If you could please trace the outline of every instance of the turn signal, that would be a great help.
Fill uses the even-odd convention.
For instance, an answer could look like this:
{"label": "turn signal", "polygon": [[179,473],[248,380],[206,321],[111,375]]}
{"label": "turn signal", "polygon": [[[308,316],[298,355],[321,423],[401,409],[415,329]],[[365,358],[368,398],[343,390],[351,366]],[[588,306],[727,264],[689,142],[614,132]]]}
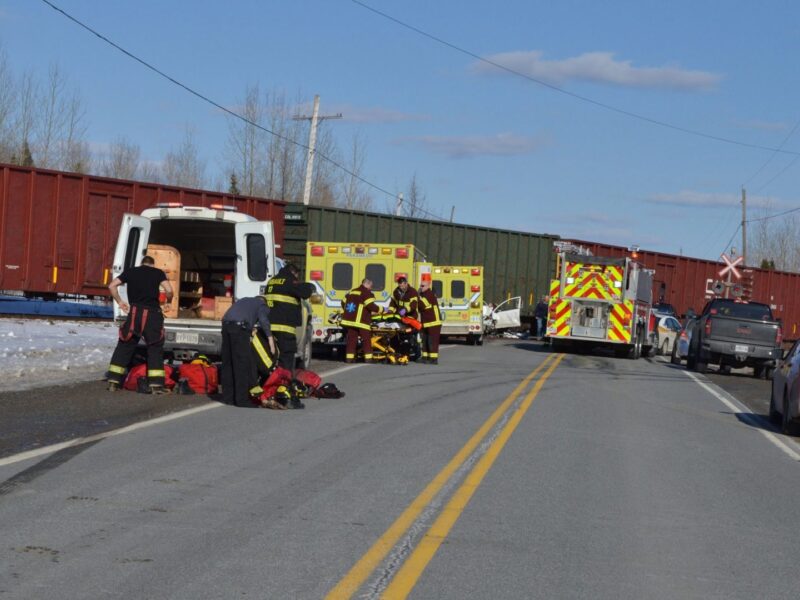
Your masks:
{"label": "turn signal", "polygon": [[480,286],[478,285],[472,285],[471,287],[471,291],[474,292],[479,292],[480,290]]}

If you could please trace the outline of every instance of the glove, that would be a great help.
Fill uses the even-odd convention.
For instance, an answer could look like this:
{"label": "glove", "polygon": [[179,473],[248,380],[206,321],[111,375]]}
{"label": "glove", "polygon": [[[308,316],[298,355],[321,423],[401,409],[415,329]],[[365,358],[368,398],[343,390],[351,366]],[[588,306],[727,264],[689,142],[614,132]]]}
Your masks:
{"label": "glove", "polygon": [[405,316],[407,311],[405,310],[407,309],[402,308],[399,312],[400,316]]}

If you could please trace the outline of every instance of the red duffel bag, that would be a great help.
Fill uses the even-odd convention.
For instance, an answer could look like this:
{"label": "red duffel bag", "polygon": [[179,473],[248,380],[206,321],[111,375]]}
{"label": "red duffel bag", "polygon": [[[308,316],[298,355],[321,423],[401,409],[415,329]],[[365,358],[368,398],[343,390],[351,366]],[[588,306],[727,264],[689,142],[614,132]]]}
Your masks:
{"label": "red duffel bag", "polygon": [[190,363],[180,365],[179,370],[179,379],[186,379],[190,388],[196,393],[203,394],[213,394],[217,393],[219,385],[219,376],[217,367],[199,360],[195,360]]}
{"label": "red duffel bag", "polygon": [[[141,377],[147,380],[147,366],[144,362],[131,368],[127,375],[123,385],[123,388],[130,391],[139,391],[138,381]],[[173,376],[173,368],[168,364],[164,364],[165,376],[165,387],[171,390],[177,384]]]}
{"label": "red duffel bag", "polygon": [[309,388],[309,395],[312,395],[320,386],[322,382],[322,378],[314,372],[301,369],[296,369],[294,378]]}

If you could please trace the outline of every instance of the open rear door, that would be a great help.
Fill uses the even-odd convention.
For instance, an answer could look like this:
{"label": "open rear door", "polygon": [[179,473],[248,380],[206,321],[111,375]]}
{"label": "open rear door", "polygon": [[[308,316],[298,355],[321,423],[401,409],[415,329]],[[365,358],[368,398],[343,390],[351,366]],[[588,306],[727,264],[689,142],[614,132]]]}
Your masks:
{"label": "open rear door", "polygon": [[268,279],[275,274],[275,249],[272,222],[258,221],[237,223],[235,227],[237,260],[234,278],[234,295],[235,299],[263,294]]}
{"label": "open rear door", "polygon": [[495,325],[494,326],[495,330],[517,328],[521,326],[521,297],[513,297],[496,306],[492,314]]}
{"label": "open rear door", "polygon": [[[125,270],[140,265],[146,251],[151,227],[151,223],[149,219],[125,212],[114,255],[112,266],[112,280],[117,277]],[[127,290],[125,285],[119,288],[121,297],[127,302]],[[114,315],[115,319],[122,315],[118,305],[114,302]]]}

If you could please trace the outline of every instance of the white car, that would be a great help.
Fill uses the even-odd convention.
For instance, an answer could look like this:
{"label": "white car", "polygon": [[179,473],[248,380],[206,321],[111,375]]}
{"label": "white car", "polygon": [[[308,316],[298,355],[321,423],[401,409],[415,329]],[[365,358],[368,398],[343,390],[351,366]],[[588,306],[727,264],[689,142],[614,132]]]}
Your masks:
{"label": "white car", "polygon": [[658,351],[659,354],[667,356],[671,355],[674,347],[682,329],[680,322],[674,316],[668,315],[657,315]]}
{"label": "white car", "polygon": [[798,340],[778,364],[773,374],[769,410],[769,418],[772,423],[780,426],[782,434],[796,434],[797,421],[800,417],[800,381],[798,376],[800,372],[800,342]]}

